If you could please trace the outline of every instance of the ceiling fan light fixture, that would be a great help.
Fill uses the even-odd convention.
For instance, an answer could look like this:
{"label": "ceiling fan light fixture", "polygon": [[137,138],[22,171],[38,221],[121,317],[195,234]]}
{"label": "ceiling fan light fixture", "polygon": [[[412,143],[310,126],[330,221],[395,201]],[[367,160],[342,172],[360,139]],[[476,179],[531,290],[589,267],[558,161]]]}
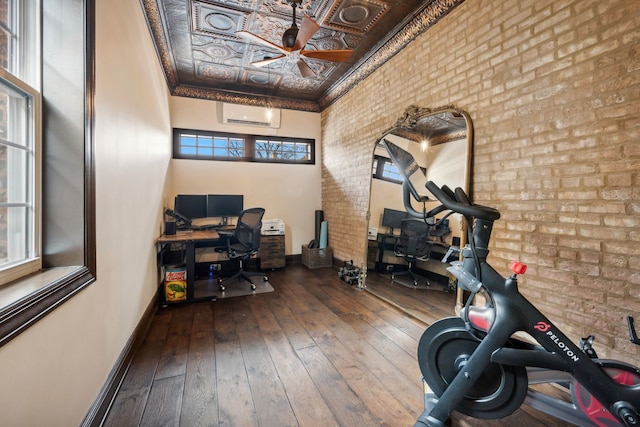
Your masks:
{"label": "ceiling fan light fixture", "polygon": [[251,65],[258,67],[269,66],[270,63],[290,57],[295,60],[301,75],[305,78],[316,77],[316,73],[305,61],[304,57],[314,60],[318,60],[336,62],[347,62],[353,50],[342,49],[334,50],[322,50],[312,49],[307,51],[303,50],[307,43],[320,29],[320,25],[307,15],[303,16],[300,28],[296,23],[296,8],[301,5],[302,0],[290,0],[288,1],[292,8],[292,25],[282,34],[282,47],[270,41],[248,31],[238,31],[236,34],[247,41],[269,47],[269,48],[280,52],[280,55],[269,59],[266,56],[264,59],[251,62]]}
{"label": "ceiling fan light fixture", "polygon": [[294,45],[298,34],[299,29],[298,28],[294,23],[290,28],[285,31],[282,37],[282,43],[284,47],[289,48],[293,48]]}

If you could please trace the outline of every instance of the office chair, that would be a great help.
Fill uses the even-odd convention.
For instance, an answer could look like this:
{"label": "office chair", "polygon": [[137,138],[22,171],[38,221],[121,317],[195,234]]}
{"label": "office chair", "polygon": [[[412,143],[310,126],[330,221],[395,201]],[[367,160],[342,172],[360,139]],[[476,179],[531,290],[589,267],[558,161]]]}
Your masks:
{"label": "office chair", "polygon": [[[406,271],[394,272],[391,277],[392,281],[396,281],[396,276],[401,275],[409,275],[413,280],[413,285],[417,286],[419,276],[412,271],[413,266],[416,261],[425,261],[429,258],[433,242],[428,239],[430,228],[423,220],[410,218],[401,221],[401,233],[394,246],[394,252],[396,256],[402,257],[408,262],[408,268]],[[431,285],[427,279],[426,285]]]}
{"label": "office chair", "polygon": [[451,229],[449,227],[449,219],[444,219],[436,221],[435,227],[430,231],[430,236],[439,238],[440,242],[444,244],[444,237],[451,233]]}
{"label": "office chair", "polygon": [[227,284],[232,281],[237,279],[239,281],[243,279],[251,284],[251,289],[255,290],[256,286],[250,278],[254,276],[262,276],[264,281],[268,280],[267,276],[259,272],[249,272],[244,270],[243,263],[257,253],[259,248],[262,220],[265,210],[262,208],[250,208],[242,211],[239,216],[233,239],[235,243],[231,243],[231,239],[227,239],[227,243],[226,252],[229,259],[239,259],[240,263],[240,270],[230,277],[220,281],[219,285],[221,291],[225,291]]}

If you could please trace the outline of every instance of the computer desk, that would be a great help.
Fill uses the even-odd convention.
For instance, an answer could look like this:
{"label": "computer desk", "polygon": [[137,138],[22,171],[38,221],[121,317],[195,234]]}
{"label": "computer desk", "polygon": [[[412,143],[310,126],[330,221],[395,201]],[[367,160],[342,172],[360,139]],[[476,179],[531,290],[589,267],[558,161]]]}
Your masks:
{"label": "computer desk", "polygon": [[[186,301],[178,301],[183,302],[195,301],[194,291],[196,256],[196,244],[201,243],[207,243],[214,246],[224,241],[227,237],[221,237],[217,229],[206,229],[208,230],[178,231],[173,235],[163,235],[158,238],[155,243],[158,250],[158,266],[169,266],[172,264],[184,264],[186,268]],[[173,244],[182,246],[181,255],[176,259],[163,259],[163,249]],[[167,304],[164,288],[162,289],[161,296],[161,301],[163,305]],[[160,280],[164,285],[164,276]],[[198,298],[198,300],[209,298]],[[169,249],[169,252],[175,252]]]}

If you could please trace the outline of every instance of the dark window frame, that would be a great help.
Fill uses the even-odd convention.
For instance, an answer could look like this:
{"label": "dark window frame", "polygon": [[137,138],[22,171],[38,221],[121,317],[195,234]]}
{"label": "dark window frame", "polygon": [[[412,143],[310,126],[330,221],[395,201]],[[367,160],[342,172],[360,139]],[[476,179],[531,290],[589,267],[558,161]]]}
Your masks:
{"label": "dark window frame", "polygon": [[[82,28],[74,35],[82,38],[84,45],[82,64],[84,71],[84,98],[78,101],[82,102],[84,112],[83,135],[83,167],[84,200],[82,232],[84,236],[82,252],[83,264],[65,276],[4,307],[0,307],[0,346],[4,345],[77,294],[96,280],[96,250],[95,205],[94,119],[95,73],[95,0],[82,0]],[[43,90],[43,149],[46,149],[45,131],[49,126],[54,128],[60,124],[55,122],[55,114],[47,115],[47,101]],[[56,196],[42,189],[43,206],[55,202]],[[75,6],[76,0],[59,0],[60,4]],[[47,170],[47,165],[43,164],[43,180]],[[51,2],[47,2],[48,7],[57,7]],[[43,248],[45,243],[46,233],[43,233]],[[43,221],[48,214],[44,210]]]}
{"label": "dark window frame", "polygon": [[[177,159],[220,161],[251,162],[267,163],[290,164],[307,164],[311,165],[315,164],[315,139],[311,138],[301,138],[264,135],[197,130],[180,128],[173,128],[173,151],[172,158]],[[212,155],[198,154],[185,154],[181,153],[181,135],[186,134],[192,135],[215,139],[215,138],[240,139],[244,140],[243,156],[228,156],[214,155],[212,150]],[[309,154],[310,158],[305,160],[295,160],[279,157],[275,158],[261,157],[256,156],[256,152],[261,151],[258,147],[259,141],[267,140],[272,143],[303,143],[309,146]]]}

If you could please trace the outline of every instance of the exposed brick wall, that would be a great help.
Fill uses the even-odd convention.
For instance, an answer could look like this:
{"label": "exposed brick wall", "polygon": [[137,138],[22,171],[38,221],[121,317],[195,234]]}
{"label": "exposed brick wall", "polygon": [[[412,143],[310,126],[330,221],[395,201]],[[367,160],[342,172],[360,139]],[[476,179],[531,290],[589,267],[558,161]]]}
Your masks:
{"label": "exposed brick wall", "polygon": [[363,263],[371,154],[376,137],[393,124],[409,104],[430,107],[452,104],[471,113],[475,132],[472,185],[474,202],[496,207],[504,214],[495,226],[489,262],[505,275],[510,259],[519,259],[530,266],[519,288],[575,340],[594,332],[599,355],[640,362],[640,348],[629,343],[624,316],[632,313],[640,318],[640,53],[639,0],[535,0],[475,1],[462,4],[323,113],[323,208],[329,225],[329,240],[337,258]]}

